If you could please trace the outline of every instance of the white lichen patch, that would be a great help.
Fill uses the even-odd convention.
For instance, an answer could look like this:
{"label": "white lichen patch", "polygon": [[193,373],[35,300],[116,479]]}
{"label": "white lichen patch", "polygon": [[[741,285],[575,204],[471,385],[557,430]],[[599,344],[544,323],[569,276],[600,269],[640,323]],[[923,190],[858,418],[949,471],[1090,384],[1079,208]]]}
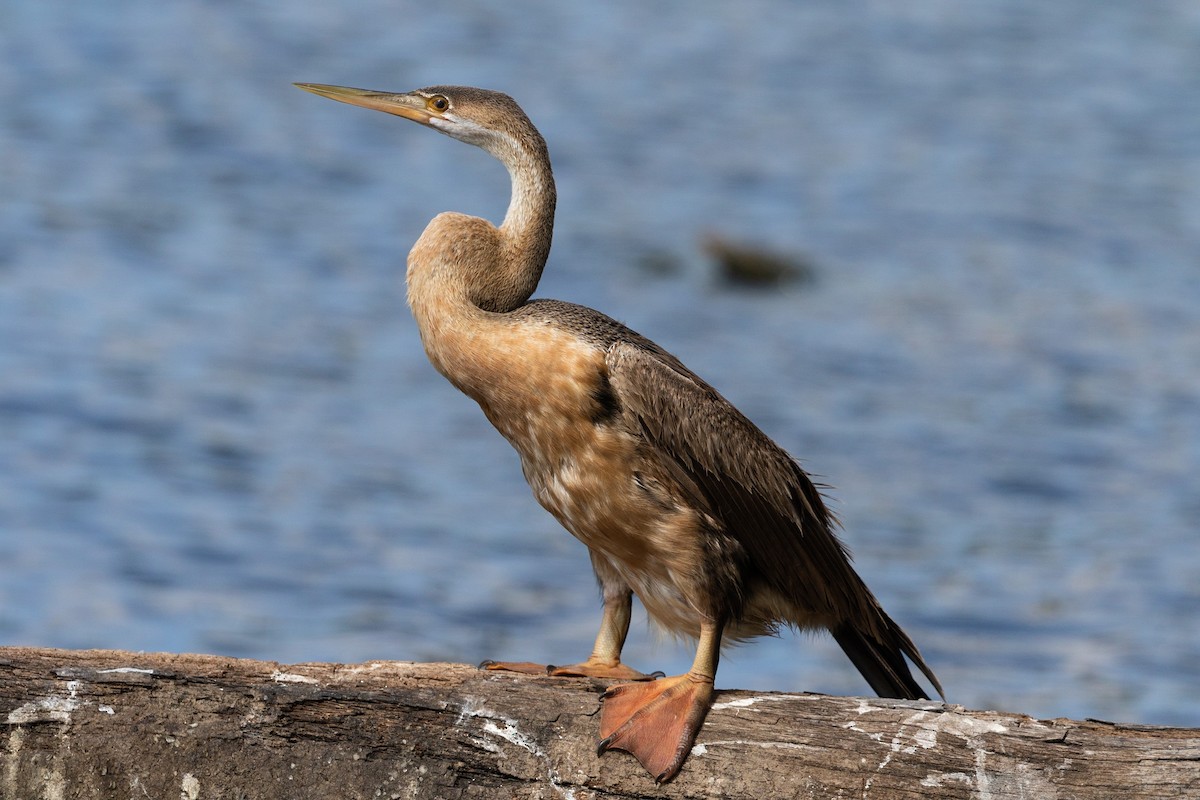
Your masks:
{"label": "white lichen patch", "polygon": [[[937,746],[939,733],[948,733],[963,739],[973,746],[980,746],[980,738],[987,734],[1001,734],[1008,731],[1004,726],[991,721],[978,719],[965,714],[951,712],[919,710],[907,717],[900,725],[889,743],[891,753],[914,753],[917,748],[930,749]],[[876,731],[863,730],[855,720],[843,724],[843,727],[860,733],[875,741],[883,741],[883,733]]]}
{"label": "white lichen patch", "polygon": [[[936,711],[931,709],[917,711],[905,718],[896,729],[889,742],[887,751],[875,768],[875,772],[882,772],[898,757],[914,754],[919,749],[927,750],[937,747],[939,734],[946,733],[964,740],[975,753],[975,775],[960,772],[946,773],[932,773],[923,780],[923,786],[940,786],[946,782],[964,783],[974,787],[978,792],[986,793],[992,776],[986,768],[987,752],[983,738],[986,734],[1001,734],[1008,731],[1003,725],[952,711]],[[855,720],[842,725],[882,744],[885,740],[882,732],[863,730]],[[859,706],[860,715],[870,709],[865,703]],[[869,789],[874,779],[868,777],[863,789]]]}
{"label": "white lichen patch", "polygon": [[[486,720],[481,728],[483,733],[493,735],[518,746],[544,760],[548,757],[535,740],[522,732],[517,721],[498,714],[487,708],[477,698],[468,698],[456,719],[456,726],[462,727],[467,720],[475,718],[482,718]],[[484,747],[490,751],[497,752],[494,747]]]}
{"label": "white lichen patch", "polygon": [[[923,722],[929,717],[929,713],[925,711],[918,711],[904,720],[899,727],[891,742],[889,751],[877,767],[877,771],[882,771],[893,759],[897,753],[910,754],[915,753],[918,747],[926,749],[936,746],[937,740],[936,721],[933,727],[922,726]],[[881,735],[877,741],[882,741]]]}
{"label": "white lichen patch", "polygon": [[181,791],[180,800],[198,800],[200,793],[200,783],[198,779],[190,773],[183,773],[181,784]]}
{"label": "white lichen patch", "polygon": [[[937,729],[923,728],[916,731],[912,734],[912,739],[916,746],[925,749],[930,749],[936,746],[937,742]],[[915,753],[915,750],[910,751]]]}
{"label": "white lichen patch", "polygon": [[958,736],[970,742],[986,734],[1001,734],[1007,732],[1007,728],[995,722],[979,719],[963,714],[949,712],[941,715],[937,725],[938,730]]}
{"label": "white lichen patch", "polygon": [[546,754],[536,742],[519,730],[515,721],[507,719],[502,720],[503,728],[490,718],[483,726],[483,732],[496,735],[507,741],[520,747],[540,758],[546,758]]}
{"label": "white lichen patch", "polygon": [[768,749],[792,749],[796,750],[811,749],[809,746],[790,742],[771,742],[736,740],[717,740],[694,745],[691,751],[691,756],[702,756],[706,754],[709,747],[728,746],[735,746],[754,747]]}
{"label": "white lichen patch", "polygon": [[272,681],[284,683],[293,683],[318,684],[319,681],[310,677],[294,673],[288,673],[276,670],[271,674]]}
{"label": "white lichen patch", "polygon": [[852,730],[865,736],[875,741],[882,741],[884,735],[880,732],[874,732],[865,730],[860,727],[857,722],[852,720],[843,724],[841,727]]}
{"label": "white lichen patch", "polygon": [[129,667],[120,667],[101,670],[97,670],[96,674],[142,674],[153,675],[155,670],[151,669]]}
{"label": "white lichen patch", "polygon": [[502,748],[494,741],[486,737],[493,737],[524,749],[536,758],[545,768],[549,784],[559,795],[567,800],[575,800],[576,796],[573,788],[562,785],[562,780],[550,757],[534,738],[522,731],[518,721],[488,709],[481,701],[475,698],[468,698],[461,708],[455,723],[457,727],[464,727],[468,721],[477,718],[485,719],[481,731],[485,736],[472,736],[472,741],[485,750],[499,754]]}
{"label": "white lichen patch", "polygon": [[494,715],[484,707],[481,701],[476,698],[468,697],[466,701],[462,706],[459,714],[455,722],[455,726],[462,726],[465,721],[471,718],[480,717],[494,718]]}
{"label": "white lichen patch", "polygon": [[715,703],[711,706],[711,710],[719,710],[733,708],[746,708],[751,707],[760,702],[764,702],[797,699],[793,696],[789,695],[771,694],[773,695],[763,695],[737,699]]}
{"label": "white lichen patch", "polygon": [[70,681],[66,684],[68,696],[53,695],[37,699],[12,710],[7,717],[8,724],[23,724],[52,721],[65,723],[70,721],[71,714],[83,704],[76,698],[80,681]]}
{"label": "white lichen patch", "polygon": [[937,788],[947,784],[959,784],[969,786],[973,784],[973,779],[970,775],[960,772],[936,772],[929,775],[920,781],[920,785],[924,786]]}
{"label": "white lichen patch", "polygon": [[[355,665],[348,665],[341,667],[338,671],[338,675],[346,675],[350,676],[359,674],[376,672],[388,666],[389,662],[383,662],[374,661]],[[391,663],[409,663],[407,662],[390,662]]]}

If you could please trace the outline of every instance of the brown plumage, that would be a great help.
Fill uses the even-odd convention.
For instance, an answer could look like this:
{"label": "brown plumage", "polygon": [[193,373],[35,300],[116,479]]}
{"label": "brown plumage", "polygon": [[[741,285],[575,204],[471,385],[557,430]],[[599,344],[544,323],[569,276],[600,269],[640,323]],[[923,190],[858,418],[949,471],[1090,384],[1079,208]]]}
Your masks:
{"label": "brown plumage", "polygon": [[[408,256],[408,298],[430,360],[457,388],[478,402],[486,416],[520,454],[523,471],[538,501],[588,547],[604,600],[604,615],[593,653],[585,662],[565,667],[488,662],[493,667],[634,680],[613,686],[604,696],[601,749],[624,749],[634,754],[659,782],[674,777],[686,758],[709,706],[722,638],[743,639],[773,632],[780,626],[830,631],[877,694],[900,698],[927,698],[904,659],[911,659],[941,695],[941,686],[907,635],[888,617],[852,567],[821,494],[799,465],[709,385],[660,347],[596,310],[560,301],[530,300],[549,252],[555,204],[554,183],[545,141],[508,95],[464,87],[434,87],[400,94],[299,83],[300,88],[340,101],[397,114],[489,151],[509,168],[513,195],[502,225],[455,213],[440,214],[430,223]],[[686,675],[655,680],[622,664],[619,658],[630,620],[631,593],[637,594],[653,620],[670,631],[699,639],[695,663]]]}

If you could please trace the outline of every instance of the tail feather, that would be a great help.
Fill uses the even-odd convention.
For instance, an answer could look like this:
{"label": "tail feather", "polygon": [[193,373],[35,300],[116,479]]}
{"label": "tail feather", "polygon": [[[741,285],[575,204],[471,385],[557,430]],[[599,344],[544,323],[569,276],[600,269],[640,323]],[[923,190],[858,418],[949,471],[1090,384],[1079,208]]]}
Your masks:
{"label": "tail feather", "polygon": [[898,625],[879,608],[883,624],[879,626],[883,639],[878,638],[847,621],[832,630],[832,635],[875,692],[882,697],[917,700],[930,699],[911,673],[905,655],[923,673],[944,701],[945,696],[939,681],[924,661],[915,645]]}

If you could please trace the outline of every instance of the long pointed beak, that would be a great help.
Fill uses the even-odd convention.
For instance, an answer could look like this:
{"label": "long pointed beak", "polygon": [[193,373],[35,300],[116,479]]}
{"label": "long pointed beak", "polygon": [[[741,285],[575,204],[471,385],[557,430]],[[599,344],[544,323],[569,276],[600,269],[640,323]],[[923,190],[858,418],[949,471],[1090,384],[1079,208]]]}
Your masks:
{"label": "long pointed beak", "polygon": [[304,83],[294,83],[297,87],[308,92],[349,104],[393,114],[426,125],[436,114],[427,108],[425,97],[412,94],[400,94],[329,85]]}

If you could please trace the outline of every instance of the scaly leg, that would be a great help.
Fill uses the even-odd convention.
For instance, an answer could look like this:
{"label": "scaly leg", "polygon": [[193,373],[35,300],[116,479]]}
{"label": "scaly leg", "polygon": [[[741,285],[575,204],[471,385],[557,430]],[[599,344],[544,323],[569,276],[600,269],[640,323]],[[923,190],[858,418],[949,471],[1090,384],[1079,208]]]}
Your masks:
{"label": "scaly leg", "polygon": [[648,681],[663,676],[662,671],[647,675],[631,668],[621,662],[620,658],[631,620],[632,594],[627,588],[606,597],[600,629],[591,655],[585,662],[561,667],[548,666],[549,674],[557,676],[578,676],[637,681]]}
{"label": "scaly leg", "polygon": [[562,667],[524,662],[501,662],[485,661],[480,666],[486,669],[512,671],[534,674],[549,674],[555,676],[576,676],[638,681],[652,680],[662,675],[661,671],[648,676],[621,663],[620,656],[628,632],[631,616],[632,594],[627,588],[610,592],[606,591],[601,625],[591,656],[584,662]]}
{"label": "scaly leg", "polygon": [[712,702],[714,678],[718,663],[723,621],[702,623],[697,653],[691,670],[686,674],[649,683],[618,684],[610,688],[602,697],[600,754],[610,749],[624,750],[634,755],[659,784],[668,781],[677,774],[690,752]]}

